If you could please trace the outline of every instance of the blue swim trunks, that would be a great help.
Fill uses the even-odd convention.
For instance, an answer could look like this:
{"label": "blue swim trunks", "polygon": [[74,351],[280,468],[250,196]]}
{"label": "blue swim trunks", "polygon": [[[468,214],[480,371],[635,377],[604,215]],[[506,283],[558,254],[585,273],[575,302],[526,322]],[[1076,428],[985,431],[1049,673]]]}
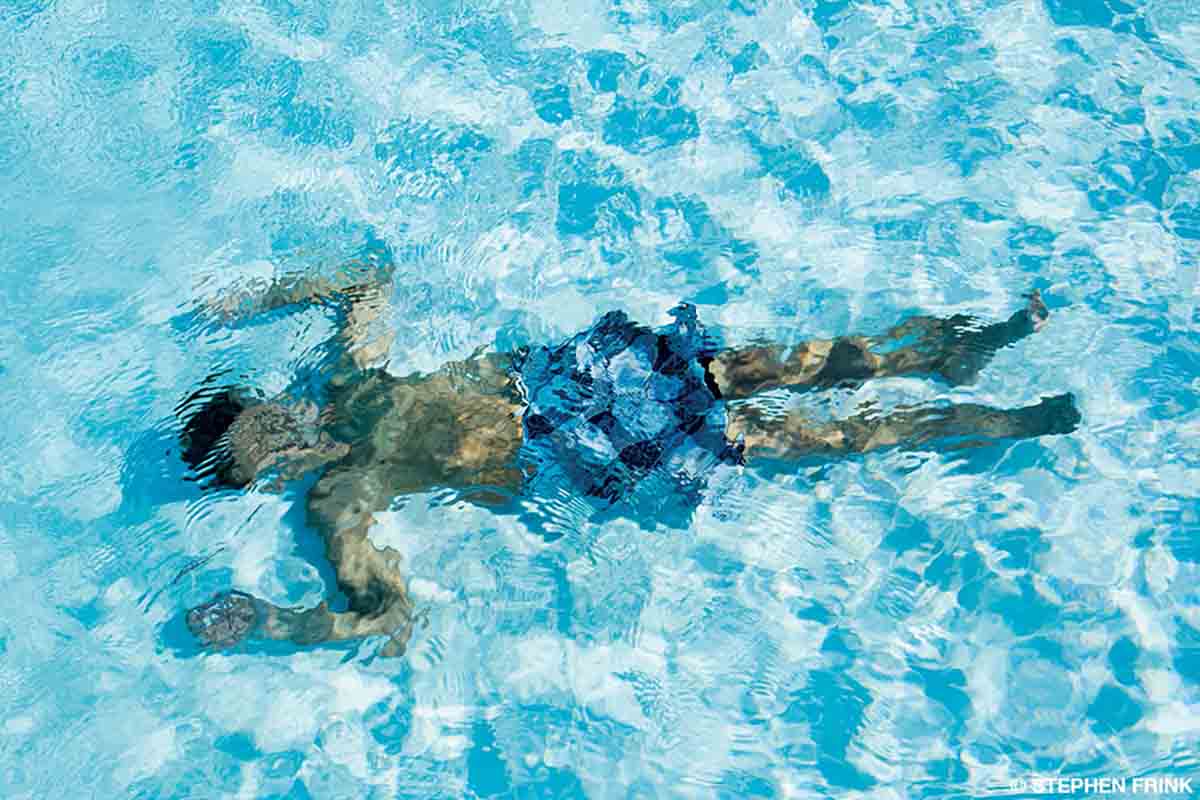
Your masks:
{"label": "blue swim trunks", "polygon": [[633,322],[620,310],[603,315],[588,329],[553,347],[539,347],[519,356],[514,365],[528,402],[523,418],[525,441],[521,456],[534,485],[549,490],[567,484],[607,505],[623,500],[639,506],[661,507],[665,488],[698,494],[708,473],[719,464],[742,464],[741,450],[725,439],[725,409],[718,389],[706,367],[718,348],[696,317],[694,307],[682,304],[671,312],[674,322],[657,331]]}

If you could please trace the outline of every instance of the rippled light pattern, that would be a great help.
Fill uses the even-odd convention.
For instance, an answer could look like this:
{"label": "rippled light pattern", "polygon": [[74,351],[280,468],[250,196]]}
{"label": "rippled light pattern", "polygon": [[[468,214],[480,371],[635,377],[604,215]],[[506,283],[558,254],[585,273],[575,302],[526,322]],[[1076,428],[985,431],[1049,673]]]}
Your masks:
{"label": "rippled light pattern", "polygon": [[[1200,5],[1190,0],[366,0],[163,1],[0,0],[0,442],[0,795],[6,798],[903,797],[977,796],[1032,776],[1200,776],[1200,96]],[[333,581],[293,489],[200,494],[177,457],[175,404],[218,370],[276,392],[319,360],[332,326],[316,309],[223,328],[187,322],[198,303],[243,280],[334,267],[382,241],[395,256],[392,371],[428,370],[480,348],[560,341],[612,308],[654,326],[681,300],[733,344],[878,331],[910,313],[1007,318],[1028,289],[1041,288],[1053,314],[1045,330],[1007,350],[968,388],[896,378],[825,396],[821,413],[939,399],[1013,406],[1071,390],[1085,421],[1077,433],[960,453],[889,452],[823,465],[735,473],[716,483],[684,526],[635,517],[594,518],[565,491],[552,509],[568,534],[549,543],[519,519],[434,495],[411,497],[381,516],[374,536],[398,549],[426,619],[403,660],[376,657],[379,645],[200,653],[186,639],[181,612],[230,585],[283,604],[314,605]],[[770,402],[821,404],[781,393]]]}

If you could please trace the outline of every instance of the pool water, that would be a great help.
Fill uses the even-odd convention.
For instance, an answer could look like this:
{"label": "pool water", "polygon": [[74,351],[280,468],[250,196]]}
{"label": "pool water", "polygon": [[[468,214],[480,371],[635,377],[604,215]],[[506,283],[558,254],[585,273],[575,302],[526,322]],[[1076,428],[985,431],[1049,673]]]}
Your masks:
{"label": "pool water", "polygon": [[[0,444],[0,796],[7,798],[902,797],[1020,796],[1037,777],[1200,777],[1200,57],[1200,6],[1190,0],[653,0],[165,1],[0,0]],[[179,461],[177,403],[217,371],[272,393],[312,368],[334,328],[317,309],[230,326],[197,323],[196,305],[244,280],[299,271],[328,271],[381,241],[394,255],[392,372],[426,371],[476,350],[560,341],[611,309],[656,326],[683,300],[732,345],[880,331],[909,313],[1007,318],[1038,287],[1052,312],[1045,330],[1001,352],[973,386],[954,388],[912,377],[767,402],[833,416],[934,400],[1016,406],[1073,391],[1084,418],[1077,433],[959,452],[920,450],[722,474],[683,523],[636,514],[594,515],[569,492],[541,499],[561,537],[439,492],[407,498],[382,515],[372,536],[399,549],[424,619],[403,659],[378,657],[378,639],[347,646],[200,652],[187,640],[181,613],[230,586],[285,604],[314,605],[333,579],[303,518],[304,483],[282,492],[200,492]]]}

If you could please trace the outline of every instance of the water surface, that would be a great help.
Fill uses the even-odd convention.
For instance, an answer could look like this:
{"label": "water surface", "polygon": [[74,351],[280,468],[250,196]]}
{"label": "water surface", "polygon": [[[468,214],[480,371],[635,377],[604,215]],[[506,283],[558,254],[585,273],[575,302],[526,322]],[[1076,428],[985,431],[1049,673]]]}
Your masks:
{"label": "water surface", "polygon": [[[6,797],[848,797],[978,796],[1032,776],[1196,775],[1200,725],[1200,341],[1196,286],[1200,231],[1200,8],[1189,0],[730,1],[296,2],[4,0],[0,7],[0,404],[9,411],[0,430],[0,792]],[[560,498],[570,535],[549,543],[518,519],[427,495],[383,515],[377,536],[400,549],[428,620],[403,660],[376,658],[379,641],[341,649],[198,654],[181,638],[180,611],[231,585],[281,603],[315,604],[330,578],[297,502],[302,492],[203,495],[182,477],[174,405],[219,368],[276,391],[312,362],[332,328],[319,313],[279,314],[233,329],[188,324],[195,303],[246,277],[335,268],[375,238],[396,253],[393,371],[427,370],[479,348],[554,341],[614,308],[655,325],[682,299],[735,344],[880,330],[908,313],[1009,316],[1029,288],[1041,288],[1053,313],[1044,332],[1004,351],[970,388],[898,378],[827,398],[826,412],[940,399],[1015,406],[1071,390],[1085,420],[1076,434],[960,453],[881,453],[818,467],[744,474],[713,489],[685,528],[630,518],[591,520]]]}

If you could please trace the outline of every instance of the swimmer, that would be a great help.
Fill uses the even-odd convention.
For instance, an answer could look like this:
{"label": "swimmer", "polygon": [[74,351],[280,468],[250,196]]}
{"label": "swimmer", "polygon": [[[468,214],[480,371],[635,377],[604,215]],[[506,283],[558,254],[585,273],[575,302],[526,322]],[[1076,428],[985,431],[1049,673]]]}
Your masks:
{"label": "swimmer", "polygon": [[239,389],[204,390],[189,398],[181,438],[184,459],[210,484],[234,488],[293,479],[313,470],[323,470],[306,497],[307,521],[320,535],[346,605],[335,612],[328,600],[310,609],[287,609],[237,590],[222,593],[187,613],[187,627],[205,647],[226,648],[248,639],[281,640],[306,645],[384,636],[383,656],[403,653],[415,616],[395,549],[375,546],[367,536],[376,512],[387,510],[398,496],[447,488],[474,502],[496,505],[565,481],[599,504],[651,502],[663,492],[639,489],[652,474],[695,485],[717,465],[822,459],[893,448],[977,446],[1001,440],[1071,433],[1081,420],[1072,395],[1064,394],[1015,410],[968,404],[911,408],[884,415],[866,412],[832,422],[814,422],[797,411],[770,417],[747,399],[769,389],[813,390],[858,385],[871,378],[907,375],[931,377],[952,385],[970,383],[996,352],[1043,327],[1049,312],[1036,290],[1008,320],[989,325],[967,316],[909,318],[879,336],[847,336],[798,344],[720,349],[687,305],[676,308],[673,323],[655,332],[613,311],[561,345],[503,353],[481,351],[429,373],[396,377],[377,365],[392,341],[378,326],[391,270],[383,260],[345,270],[334,280],[294,279],[228,293],[207,310],[226,320],[292,304],[318,303],[336,311],[338,360],[331,371],[322,407],[284,395],[269,401]]}

